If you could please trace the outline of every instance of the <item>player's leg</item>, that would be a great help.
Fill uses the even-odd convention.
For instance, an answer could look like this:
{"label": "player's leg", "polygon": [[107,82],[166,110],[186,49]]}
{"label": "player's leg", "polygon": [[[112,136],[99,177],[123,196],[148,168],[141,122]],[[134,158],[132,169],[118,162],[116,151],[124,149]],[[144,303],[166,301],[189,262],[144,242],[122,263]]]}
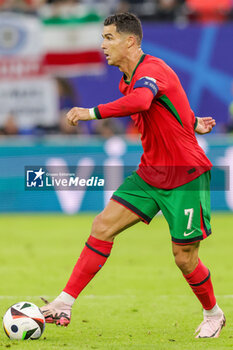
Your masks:
{"label": "player's leg", "polygon": [[214,292],[209,270],[201,261],[198,257],[199,242],[194,243],[186,245],[179,245],[173,242],[172,244],[172,248],[175,259],[176,264],[182,272],[184,277],[192,289],[194,293],[199,300],[203,307],[204,313],[204,320],[201,324],[196,331],[198,338],[209,337],[218,337],[222,328],[225,324],[225,317],[222,311],[217,304]]}
{"label": "player's leg", "polygon": [[175,257],[175,262],[182,272],[186,280],[201,303],[204,310],[204,320],[199,330],[197,337],[218,337],[225,320],[223,313],[219,307],[217,306],[209,271],[200,260],[198,257],[199,242],[209,236],[211,232],[210,219],[210,200],[209,183],[210,177],[209,173],[204,173],[198,178],[189,183],[171,191],[163,196],[162,203],[159,204],[169,224],[172,240],[173,253]]}
{"label": "player's leg", "polygon": [[101,268],[102,268],[110,254],[115,236],[126,228],[140,221],[140,219],[137,215],[121,205],[113,201],[110,201],[104,210],[94,219],[92,227],[91,234],[86,243],[67,283],[62,293],[52,302],[42,307],[41,310],[45,317],[47,323],[54,323],[66,326],[70,323],[71,308],[75,300],[81,292]]}
{"label": "player's leg", "polygon": [[[66,286],[63,291],[54,301],[43,307],[41,309],[46,318],[46,322],[51,323],[56,323],[62,325],[66,325],[70,322],[71,308],[75,300],[81,292],[105,263],[110,254],[115,236],[127,228],[142,220],[148,224],[151,219],[159,210],[158,206],[152,198],[140,187],[138,187],[137,181],[141,181],[135,173],[131,177],[127,178],[114,194],[111,200],[103,211],[94,219],[90,236],[75,266]],[[141,211],[139,208],[143,208]]]}
{"label": "player's leg", "polygon": [[201,303],[204,310],[211,310],[216,304],[216,299],[214,293],[209,271],[203,264],[199,258],[198,253],[200,242],[193,243],[180,245],[176,243],[172,242],[172,249],[175,260],[176,265],[178,266],[186,280]]}
{"label": "player's leg", "polygon": [[76,299],[84,288],[101,268],[102,268],[110,254],[115,236],[125,229],[135,224],[141,220],[137,215],[121,205],[111,200],[103,211],[98,215],[95,218],[92,225],[91,233],[69,279],[64,291]]}

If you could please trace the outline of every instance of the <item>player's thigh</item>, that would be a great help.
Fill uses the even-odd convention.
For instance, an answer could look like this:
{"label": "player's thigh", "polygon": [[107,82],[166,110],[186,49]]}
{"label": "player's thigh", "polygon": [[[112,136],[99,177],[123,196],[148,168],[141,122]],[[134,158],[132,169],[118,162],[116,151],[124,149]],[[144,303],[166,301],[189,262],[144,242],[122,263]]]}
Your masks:
{"label": "player's thigh", "polygon": [[127,177],[121,186],[113,193],[112,200],[115,201],[121,205],[137,215],[143,223],[149,224],[153,218],[160,210],[159,206],[155,199],[153,195],[154,188],[148,184],[135,172],[131,176]]}
{"label": "player's thigh", "polygon": [[134,213],[129,210],[118,203],[114,201],[110,200],[105,208],[94,220],[92,227],[92,235],[100,238],[106,240],[110,239],[127,228],[139,222],[140,218]]}
{"label": "player's thigh", "polygon": [[92,234],[95,236],[103,236],[107,239],[111,238],[125,229],[140,221],[142,221],[148,224],[160,209],[155,201],[148,192],[148,185],[135,173],[124,180],[123,184],[114,192],[110,201],[104,210],[95,218],[92,229]]}
{"label": "player's thigh", "polygon": [[191,182],[180,187],[165,193],[165,196],[160,195],[159,204],[164,215],[168,223],[173,242],[179,244],[187,244],[200,241],[206,238],[211,233],[210,218],[210,192],[209,188],[210,180],[210,174],[207,172]]}

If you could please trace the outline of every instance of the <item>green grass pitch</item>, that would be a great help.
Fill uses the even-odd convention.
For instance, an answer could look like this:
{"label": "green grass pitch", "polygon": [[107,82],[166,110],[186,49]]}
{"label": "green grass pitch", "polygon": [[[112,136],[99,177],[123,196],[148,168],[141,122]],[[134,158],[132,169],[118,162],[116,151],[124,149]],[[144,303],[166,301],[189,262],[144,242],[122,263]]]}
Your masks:
{"label": "green grass pitch", "polygon": [[[229,349],[233,347],[233,289],[232,276],[233,214],[214,214],[212,218],[213,234],[201,244],[200,256],[204,263],[210,268],[218,302],[225,312],[227,323],[219,339],[195,339],[193,332],[202,320],[202,311],[199,303],[173,262],[168,227],[163,217],[155,218],[149,226],[140,223],[117,236],[110,259],[102,270],[81,294],[73,309],[72,321],[68,328],[47,325],[44,333],[38,341],[10,341],[1,327],[0,334],[0,350],[8,348],[19,350],[29,349],[50,350],[58,349],[81,350],[87,349],[112,350],[130,349],[139,350],[184,350],[200,350]],[[62,290],[79,255],[89,233],[93,216],[89,215],[66,216],[60,215],[54,216],[1,215],[0,282],[0,313],[2,317],[9,306],[20,301],[30,301],[42,306],[39,296],[43,296],[51,300]]]}

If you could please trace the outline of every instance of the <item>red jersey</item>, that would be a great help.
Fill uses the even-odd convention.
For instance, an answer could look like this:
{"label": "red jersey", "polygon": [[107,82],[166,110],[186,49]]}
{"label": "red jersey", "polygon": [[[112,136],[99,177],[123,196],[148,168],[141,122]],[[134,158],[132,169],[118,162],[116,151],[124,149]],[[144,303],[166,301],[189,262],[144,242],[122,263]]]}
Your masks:
{"label": "red jersey", "polygon": [[136,67],[133,73],[130,81],[126,81],[124,74],[119,85],[119,89],[125,96],[113,102],[108,103],[104,105],[100,105],[94,109],[97,118],[101,118],[125,116],[130,114],[141,135],[141,139],[144,152],[141,158],[141,162],[137,171],[138,175],[146,182],[155,187],[166,189],[171,189],[180,186],[193,180],[205,172],[211,169],[212,165],[202,149],[198,144],[196,139],[194,130],[195,118],[194,114],[190,107],[187,97],[175,72],[162,60],[149,55],[143,55]]}

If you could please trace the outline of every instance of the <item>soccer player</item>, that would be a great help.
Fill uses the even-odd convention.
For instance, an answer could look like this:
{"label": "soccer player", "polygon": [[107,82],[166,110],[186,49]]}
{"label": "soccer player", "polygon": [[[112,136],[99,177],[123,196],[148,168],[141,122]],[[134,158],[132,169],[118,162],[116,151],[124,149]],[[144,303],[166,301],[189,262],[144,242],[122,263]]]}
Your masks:
{"label": "soccer player", "polygon": [[114,193],[111,199],[103,211],[95,217],[90,235],[82,252],[64,289],[56,299],[41,308],[47,322],[67,326],[70,321],[72,305],[81,292],[105,263],[110,254],[114,239],[119,233],[140,221],[147,223],[161,210],[169,225],[175,262],[203,307],[204,319],[196,331],[198,338],[218,337],[225,322],[224,314],[216,302],[209,270],[201,261],[198,256],[200,242],[211,234],[210,217],[210,197],[209,188],[211,163],[197,142],[194,131],[203,134],[211,131],[216,122],[210,117],[196,119],[190,107],[187,97],[175,72],[161,59],[143,53],[141,48],[142,32],[141,23],[135,15],[126,13],[109,16],[104,23],[102,48],[109,65],[117,66],[123,73],[119,87],[124,96],[118,100],[89,109],[74,107],[67,114],[68,123],[76,126],[79,120],[101,119],[115,117],[131,116],[141,135],[143,153],[139,167]]}

